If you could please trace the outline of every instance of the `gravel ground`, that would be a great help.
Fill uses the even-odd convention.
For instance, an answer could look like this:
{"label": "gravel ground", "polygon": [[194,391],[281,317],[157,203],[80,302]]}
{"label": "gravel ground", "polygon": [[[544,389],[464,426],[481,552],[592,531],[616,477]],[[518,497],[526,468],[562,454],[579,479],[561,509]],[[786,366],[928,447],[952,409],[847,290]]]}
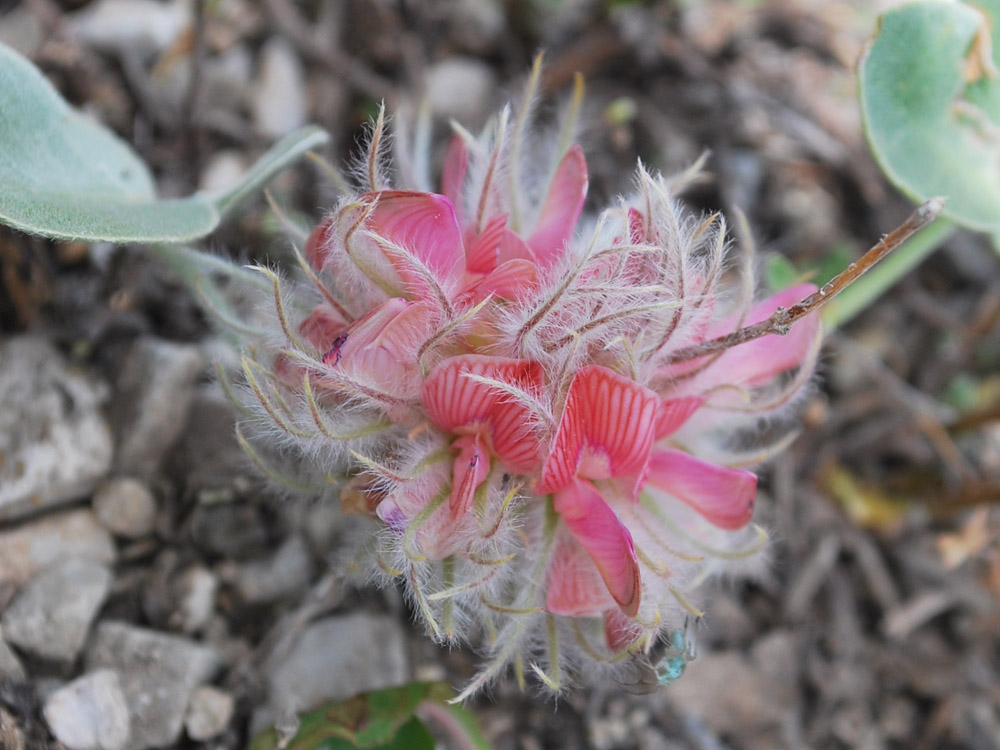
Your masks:
{"label": "gravel ground", "polygon": [[[326,699],[413,678],[466,680],[478,663],[472,651],[438,649],[418,630],[398,591],[355,589],[332,572],[340,528],[336,514],[307,498],[279,497],[258,479],[233,437],[233,414],[209,366],[224,350],[195,301],[144,249],[48,242],[0,229],[0,748],[243,748],[255,731]],[[882,180],[861,134],[852,70],[883,2],[808,0],[662,3],[530,0],[355,0],[323,3],[286,0],[0,0],[0,39],[31,57],[70,101],[100,118],[140,150],[167,196],[226,184],[279,136],[312,121],[333,135],[323,157],[341,164],[381,99],[393,108],[425,99],[438,117],[441,144],[450,117],[476,128],[520,84],[536,50],[546,50],[545,90],[557,100],[580,70],[588,82],[584,143],[592,172],[592,203],[626,190],[636,158],[667,172],[684,168],[708,148],[710,177],[686,196],[695,208],[745,211],[762,255],[780,254],[803,268],[837,252],[854,258],[907,215],[911,207]],[[844,330],[829,337],[798,442],[763,473],[758,516],[775,537],[769,574],[716,587],[701,636],[700,654],[681,681],[653,695],[633,695],[618,684],[593,685],[552,702],[505,680],[470,705],[498,750],[561,748],[676,750],[683,748],[1000,748],[1000,553],[994,504],[1000,497],[1000,260],[983,237],[959,232],[934,256]],[[288,260],[281,228],[261,199],[225,223],[204,245],[218,253],[276,263]],[[270,194],[295,220],[315,221],[335,195],[319,170],[304,163],[273,181]]]}

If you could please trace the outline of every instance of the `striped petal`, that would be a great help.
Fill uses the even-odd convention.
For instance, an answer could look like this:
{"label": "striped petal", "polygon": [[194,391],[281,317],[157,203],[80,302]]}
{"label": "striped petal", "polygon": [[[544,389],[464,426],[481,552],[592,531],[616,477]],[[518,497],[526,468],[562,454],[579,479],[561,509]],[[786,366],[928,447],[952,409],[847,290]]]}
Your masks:
{"label": "striped petal", "polygon": [[625,614],[634,617],[638,611],[641,592],[639,568],[631,534],[600,494],[590,483],[577,479],[573,483],[554,494],[554,507],[572,536],[588,553],[595,565],[608,591]]}
{"label": "striped petal", "polygon": [[576,476],[601,479],[641,473],[651,450],[659,405],[659,397],[648,389],[603,367],[592,365],[580,370],[571,383],[560,423],[541,476],[540,491],[552,492],[570,484]]}
{"label": "striped petal", "polygon": [[755,503],[757,478],[751,471],[726,468],[700,460],[684,452],[673,450],[655,450],[650,458],[646,483],[662,489],[691,507],[713,524],[721,529],[734,530],[745,527],[751,520]]}
{"label": "striped petal", "polygon": [[520,474],[537,468],[540,458],[540,444],[534,432],[529,409],[499,388],[475,380],[467,376],[473,375],[499,381],[530,395],[540,390],[543,380],[542,367],[535,362],[478,355],[465,355],[446,360],[437,366],[425,380],[422,391],[423,402],[429,418],[444,431],[472,431],[485,430],[490,439],[493,454],[500,458],[510,470]]}
{"label": "striped petal", "polygon": [[588,175],[586,162],[581,147],[576,144],[569,149],[556,168],[534,230],[527,242],[534,253],[540,267],[547,268],[555,264],[562,256],[582,211],[588,187]]}

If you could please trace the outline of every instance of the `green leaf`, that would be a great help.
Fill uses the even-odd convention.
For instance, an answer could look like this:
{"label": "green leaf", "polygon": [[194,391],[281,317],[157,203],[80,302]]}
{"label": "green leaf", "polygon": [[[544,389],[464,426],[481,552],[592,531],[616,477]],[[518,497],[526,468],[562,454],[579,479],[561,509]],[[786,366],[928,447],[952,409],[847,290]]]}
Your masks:
{"label": "green leaf", "polygon": [[1000,138],[996,137],[1000,126],[1000,79],[997,75],[998,51],[989,29],[1000,29],[1000,0],[976,0],[976,5],[938,0],[926,0],[903,5],[884,14],[877,34],[859,66],[859,93],[866,132],[875,156],[888,177],[907,195],[919,202],[939,194],[947,198],[945,214],[965,227],[992,232],[1000,231]]}
{"label": "green leaf", "polygon": [[[282,746],[274,729],[267,730],[255,737],[250,750],[276,750],[280,747],[290,750],[434,750],[434,741],[423,722],[428,720],[447,734],[455,745],[466,750],[490,750],[490,746],[479,729],[473,716],[460,706],[447,704],[454,694],[445,683],[415,683],[361,694],[346,700],[328,703],[301,717],[298,731],[292,739]],[[419,707],[420,719],[415,715]]]}
{"label": "green leaf", "polygon": [[[335,748],[346,747],[372,750],[389,747],[403,726],[410,722],[421,702],[436,695],[442,688],[439,684],[419,682],[357,695],[344,701],[325,704],[316,710],[302,716],[298,733],[286,746],[287,750],[314,750],[321,747]],[[252,750],[274,750],[279,746],[275,730],[268,730],[257,737],[252,744]],[[323,744],[334,740],[347,741],[347,745]]]}
{"label": "green leaf", "polygon": [[224,213],[305,151],[325,141],[328,135],[318,127],[306,128],[283,139],[265,155],[235,188],[215,196],[197,194],[181,199],[157,199],[149,170],[135,152],[106,128],[71,108],[33,64],[9,48],[0,44],[0,221],[26,232],[55,238],[113,242],[174,243],[201,238],[215,229]]}

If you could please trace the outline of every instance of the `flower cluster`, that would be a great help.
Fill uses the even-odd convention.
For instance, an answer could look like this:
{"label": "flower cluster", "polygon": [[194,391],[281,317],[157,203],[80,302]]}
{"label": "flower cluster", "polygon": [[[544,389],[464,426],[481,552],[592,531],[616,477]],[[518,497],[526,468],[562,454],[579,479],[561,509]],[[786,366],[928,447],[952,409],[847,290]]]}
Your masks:
{"label": "flower cluster", "polygon": [[343,510],[369,516],[374,525],[368,557],[372,574],[400,579],[432,636],[445,641],[485,633],[490,659],[466,696],[512,662],[520,675],[526,665],[550,688],[559,689],[584,668],[635,665],[662,635],[698,614],[695,587],[734,559],[750,557],[764,548],[765,535],[751,523],[757,487],[750,467],[787,441],[773,429],[764,441],[760,425],[794,399],[808,379],[820,342],[816,315],[797,322],[785,336],[771,335],[717,352],[698,355],[697,345],[763,319],[812,292],[805,284],[753,305],[752,273],[728,266],[723,218],[691,216],[675,200],[678,183],[638,170],[634,192],[593,219],[581,220],[589,178],[583,154],[567,126],[542,143],[529,141],[531,91],[516,118],[505,109],[480,138],[457,127],[443,162],[440,193],[432,192],[417,167],[426,161],[404,153],[399,170],[411,189],[394,189],[385,173],[383,125],[376,122],[361,173],[365,191],[345,198],[309,237],[301,259],[306,278],[292,287],[274,277],[280,335],[274,351],[258,350],[246,370],[260,421],[277,432],[339,486]]}

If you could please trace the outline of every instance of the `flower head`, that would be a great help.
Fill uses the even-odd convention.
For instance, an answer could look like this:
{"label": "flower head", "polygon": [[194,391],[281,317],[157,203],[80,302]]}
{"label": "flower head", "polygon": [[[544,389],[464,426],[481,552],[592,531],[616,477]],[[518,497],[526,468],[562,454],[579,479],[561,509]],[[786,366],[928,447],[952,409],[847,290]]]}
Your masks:
{"label": "flower head", "polygon": [[530,665],[545,684],[556,690],[589,664],[625,669],[696,610],[696,585],[734,559],[750,557],[763,547],[764,533],[751,525],[757,478],[747,467],[763,459],[783,441],[759,438],[761,420],[775,415],[801,391],[816,357],[820,333],[816,316],[805,317],[784,336],[770,335],[708,355],[688,356],[694,346],[765,318],[813,291],[804,285],[752,305],[752,278],[727,267],[725,226],[721,216],[693,217],[674,197],[679,184],[639,169],[633,192],[592,219],[580,220],[589,181],[582,149],[557,136],[547,162],[528,140],[530,105],[512,119],[506,109],[479,139],[458,128],[445,156],[440,193],[431,192],[404,153],[401,170],[414,184],[393,188],[381,172],[382,123],[376,124],[362,192],[344,199],[310,236],[303,255],[307,281],[275,291],[281,329],[275,353],[258,355],[252,389],[262,422],[275,427],[326,476],[342,479],[344,509],[369,515],[375,528],[366,559],[373,574],[401,579],[430,632],[442,641],[484,632],[490,639],[490,660],[469,693],[510,663]]}

